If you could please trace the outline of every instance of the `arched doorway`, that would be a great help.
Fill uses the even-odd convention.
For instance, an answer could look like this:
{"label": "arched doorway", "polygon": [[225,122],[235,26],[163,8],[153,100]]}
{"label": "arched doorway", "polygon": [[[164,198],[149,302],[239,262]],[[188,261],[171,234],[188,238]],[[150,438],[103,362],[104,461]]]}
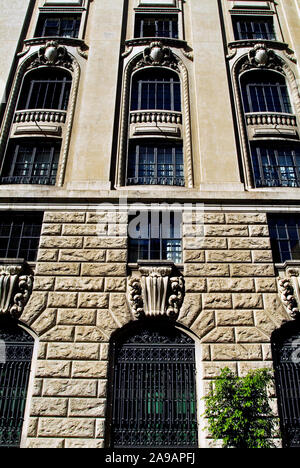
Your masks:
{"label": "arched doorway", "polygon": [[0,448],[16,448],[20,447],[22,428],[24,420],[24,416],[29,379],[34,343],[34,339],[22,328],[15,323],[1,324],[0,327]]}
{"label": "arched doorway", "polygon": [[130,326],[113,343],[113,358],[109,392],[110,398],[108,419],[109,427],[107,441],[107,445],[114,448],[194,448],[198,446],[198,438],[196,404],[195,360],[195,344],[192,338],[168,322],[152,320]]}
{"label": "arched doorway", "polygon": [[276,385],[279,407],[279,412],[283,442],[284,448],[300,448],[300,323],[290,323],[276,331],[273,336],[273,353]]}

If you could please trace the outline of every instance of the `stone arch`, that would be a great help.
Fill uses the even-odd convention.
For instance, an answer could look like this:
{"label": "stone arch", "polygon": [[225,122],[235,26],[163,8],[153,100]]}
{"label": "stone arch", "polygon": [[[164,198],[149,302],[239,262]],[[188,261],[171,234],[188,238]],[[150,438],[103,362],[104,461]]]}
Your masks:
{"label": "stone arch", "polygon": [[[109,367],[110,371],[108,393],[106,440],[106,446],[120,447],[125,446],[137,447],[141,446],[158,447],[169,447],[176,443],[171,434],[174,427],[180,424],[180,414],[183,424],[187,424],[183,419],[190,418],[191,427],[184,429],[186,440],[181,440],[181,446],[192,447],[198,447],[196,379],[195,336],[174,322],[163,318],[146,318],[129,323],[114,333],[111,338],[110,343],[111,349]],[[173,401],[168,387],[172,384],[172,395],[176,393],[176,401],[182,400],[182,405],[188,407],[186,413],[178,408],[168,412],[167,408]],[[119,427],[123,420],[121,413],[121,406],[130,412],[123,428]],[[158,429],[150,422],[157,417],[162,421]],[[119,392],[120,388],[127,387],[126,399]],[[174,430],[173,437],[178,437],[179,430]],[[188,395],[183,394],[187,388]],[[163,419],[168,416],[168,420]]]}
{"label": "stone arch", "polygon": [[[10,131],[22,84],[27,73],[34,69],[49,67],[54,65],[45,63],[39,60],[40,51],[31,54],[19,64],[15,76],[4,117],[3,122],[0,140],[0,148],[1,166],[3,165],[4,157],[9,138]],[[70,141],[76,101],[80,77],[80,66],[75,57],[68,52],[65,53],[68,57],[68,62],[55,64],[54,66],[67,71],[72,75],[72,83],[69,101],[66,125],[66,130],[60,156],[57,183],[58,186],[63,186]]]}
{"label": "stone arch", "polygon": [[124,75],[122,93],[121,111],[119,133],[118,154],[117,156],[116,187],[121,187],[124,183],[125,166],[128,135],[130,99],[130,94],[132,75],[143,66],[143,69],[158,67],[162,69],[170,69],[174,71],[179,75],[181,83],[182,101],[182,109],[184,124],[184,142],[185,154],[184,161],[186,166],[187,184],[189,188],[193,188],[193,173],[192,150],[191,132],[190,111],[189,86],[188,79],[188,72],[186,67],[182,60],[172,51],[173,62],[165,63],[146,63],[142,61],[143,53],[139,51],[127,64],[124,71]]}
{"label": "stone arch", "polygon": [[242,160],[246,186],[252,188],[254,185],[251,165],[250,160],[250,152],[243,107],[241,92],[240,79],[243,74],[255,70],[260,70],[264,72],[278,73],[285,77],[286,82],[292,98],[292,104],[299,118],[300,104],[300,98],[296,76],[289,64],[280,56],[273,51],[267,51],[270,55],[270,63],[265,66],[257,66],[251,54],[252,49],[249,53],[244,54],[235,61],[231,68],[232,81],[237,119],[238,123],[241,146]]}

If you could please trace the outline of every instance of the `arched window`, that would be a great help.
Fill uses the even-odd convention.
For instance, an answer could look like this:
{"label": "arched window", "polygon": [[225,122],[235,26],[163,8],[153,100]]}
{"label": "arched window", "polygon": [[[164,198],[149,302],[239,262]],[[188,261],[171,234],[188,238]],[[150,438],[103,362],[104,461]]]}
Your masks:
{"label": "arched window", "polygon": [[162,110],[181,111],[181,99],[180,80],[178,75],[174,72],[167,70],[160,69],[156,70],[149,69],[136,73],[133,77],[132,83],[131,102],[131,110]]}
{"label": "arched window", "polygon": [[269,73],[257,71],[246,73],[241,77],[241,82],[244,110],[246,113],[259,112],[267,112],[292,113],[292,110],[289,95],[284,76],[277,73]]}
{"label": "arched window", "polygon": [[110,393],[111,403],[108,407],[112,409],[109,416],[110,428],[107,441],[110,446],[116,448],[137,448],[141,447],[160,448],[192,448],[198,446],[196,405],[195,362],[195,344],[193,339],[170,324],[162,321],[157,321],[138,323],[120,339],[113,343],[114,359]]}
{"label": "arched window", "polygon": [[43,68],[27,74],[24,79],[23,85],[21,89],[19,101],[17,107],[18,110],[33,109],[46,109],[67,110],[72,80],[71,76],[67,71],[60,69],[55,69]]}
{"label": "arched window", "polygon": [[31,364],[34,344],[34,339],[22,328],[14,324],[10,324],[0,327],[0,448],[16,448],[20,447],[22,427],[23,423]]}
{"label": "arched window", "polygon": [[279,411],[284,448],[300,448],[300,328],[299,323],[297,324],[290,322],[280,330],[276,331],[273,336],[273,353],[277,394],[279,405]]}

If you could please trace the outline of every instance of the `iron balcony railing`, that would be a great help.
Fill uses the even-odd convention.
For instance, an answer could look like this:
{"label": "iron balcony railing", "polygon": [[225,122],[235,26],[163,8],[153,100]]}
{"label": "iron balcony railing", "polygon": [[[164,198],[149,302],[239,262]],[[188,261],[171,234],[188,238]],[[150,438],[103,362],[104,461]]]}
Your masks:
{"label": "iron balcony railing", "polygon": [[127,179],[127,185],[158,185],[179,186],[184,186],[185,182],[183,177],[154,177],[151,176],[147,177],[131,177]]}

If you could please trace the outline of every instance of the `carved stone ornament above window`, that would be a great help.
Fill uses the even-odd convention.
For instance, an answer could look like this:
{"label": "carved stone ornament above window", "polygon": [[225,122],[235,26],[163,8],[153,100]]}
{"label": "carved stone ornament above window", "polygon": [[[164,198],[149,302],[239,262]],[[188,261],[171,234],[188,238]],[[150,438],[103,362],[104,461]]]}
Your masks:
{"label": "carved stone ornament above window", "polygon": [[26,268],[26,264],[22,262],[18,263],[6,263],[0,265],[0,316],[9,315],[15,318],[19,318],[21,315],[31,295],[33,284],[33,277]]}
{"label": "carved stone ornament above window", "polygon": [[284,73],[282,63],[278,57],[273,50],[267,48],[267,46],[263,43],[258,43],[252,48],[250,50],[248,54],[248,59],[243,65],[241,69],[242,72],[249,69],[258,68],[272,69]]}
{"label": "carved stone ornament above window", "polygon": [[31,64],[30,68],[33,68],[44,65],[51,66],[61,66],[68,69],[73,70],[72,63],[72,59],[68,53],[66,48],[60,45],[55,41],[48,41],[45,46],[41,46],[38,52],[38,56]]}
{"label": "carved stone ornament above window", "polygon": [[166,66],[178,71],[178,65],[177,61],[170,48],[166,47],[159,41],[155,41],[150,44],[150,46],[145,48],[143,52],[143,58],[136,64],[135,69],[138,69],[147,66]]}
{"label": "carved stone ornament above window", "polygon": [[128,280],[128,301],[133,313],[136,318],[151,317],[166,317],[174,319],[178,317],[184,296],[184,279],[180,276],[173,277],[173,266],[154,266],[150,264],[147,266],[139,266],[139,270],[141,277],[134,276]]}
{"label": "carved stone ornament above window", "polygon": [[286,263],[278,268],[280,275],[278,279],[278,288],[280,297],[283,304],[288,313],[292,319],[300,319],[300,265],[297,261],[297,265],[293,265],[294,262],[287,261]]}

